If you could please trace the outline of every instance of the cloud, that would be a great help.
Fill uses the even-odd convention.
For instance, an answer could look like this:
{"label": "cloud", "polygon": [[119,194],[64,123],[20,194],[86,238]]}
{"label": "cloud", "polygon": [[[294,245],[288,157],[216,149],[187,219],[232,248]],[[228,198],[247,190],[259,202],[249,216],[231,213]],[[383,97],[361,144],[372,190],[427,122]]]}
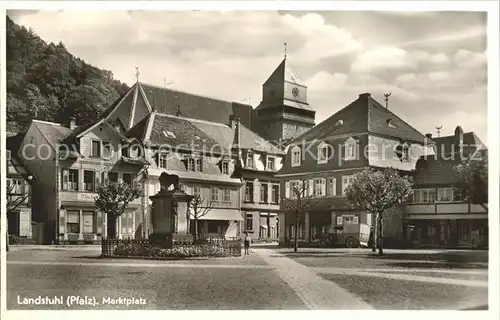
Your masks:
{"label": "cloud", "polygon": [[459,49],[453,57],[453,61],[457,67],[462,68],[475,68],[480,67],[486,65],[487,56],[486,58],[486,52],[474,52],[464,49]]}
{"label": "cloud", "polygon": [[344,86],[348,77],[345,73],[337,73],[331,74],[327,72],[322,70],[317,73],[306,81],[307,85],[310,90],[317,91],[334,91],[338,90]]}

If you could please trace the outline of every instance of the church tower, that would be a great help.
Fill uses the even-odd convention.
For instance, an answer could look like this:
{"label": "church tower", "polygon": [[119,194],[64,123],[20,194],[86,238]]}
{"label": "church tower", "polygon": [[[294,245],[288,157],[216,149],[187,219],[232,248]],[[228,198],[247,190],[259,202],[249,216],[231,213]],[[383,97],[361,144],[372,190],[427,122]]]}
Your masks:
{"label": "church tower", "polygon": [[260,104],[256,109],[260,129],[259,132],[264,138],[271,142],[288,141],[297,137],[311,128],[315,125],[315,112],[309,105],[307,101],[307,88],[304,82],[300,78],[292,69],[286,55],[283,60],[263,85],[262,100]]}

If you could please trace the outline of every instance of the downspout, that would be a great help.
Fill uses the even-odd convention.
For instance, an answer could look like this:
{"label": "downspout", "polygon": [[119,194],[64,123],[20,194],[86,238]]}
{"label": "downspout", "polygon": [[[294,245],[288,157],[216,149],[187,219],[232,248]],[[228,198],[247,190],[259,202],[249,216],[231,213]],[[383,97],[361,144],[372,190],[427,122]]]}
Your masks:
{"label": "downspout", "polygon": [[56,216],[55,231],[54,229],[55,239],[55,243],[59,245],[59,233],[60,225],[59,227],[60,219],[60,207],[61,209],[60,192],[59,169],[60,166],[59,161],[59,145],[57,145],[55,152],[55,175],[56,183],[55,192],[56,200],[55,202],[56,206],[55,210]]}

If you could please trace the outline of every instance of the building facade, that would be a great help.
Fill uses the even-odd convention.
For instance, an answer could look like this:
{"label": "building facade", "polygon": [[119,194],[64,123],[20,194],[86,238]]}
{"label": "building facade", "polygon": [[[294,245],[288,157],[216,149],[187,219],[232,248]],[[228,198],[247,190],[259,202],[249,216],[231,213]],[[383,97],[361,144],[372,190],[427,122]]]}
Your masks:
{"label": "building facade", "polygon": [[487,157],[486,147],[473,132],[464,133],[461,128],[457,127],[453,136],[434,138],[436,154],[432,156],[419,159],[415,173],[415,179],[416,187],[405,208],[405,231],[410,245],[417,247],[456,248],[488,248],[488,216],[487,203],[481,204],[474,204],[464,197],[461,191],[453,186],[459,175],[454,171],[454,167],[468,157],[472,157],[472,161],[479,161],[481,157]]}
{"label": "building facade", "polygon": [[22,238],[33,240],[36,242],[37,238],[37,228],[32,219],[32,199],[31,184],[37,179],[35,175],[26,168],[15,152],[18,149],[21,137],[18,135],[12,135],[7,137],[7,153],[6,157],[7,169],[6,190],[7,200],[6,204],[7,212],[7,230],[8,234]]}
{"label": "building facade", "polygon": [[141,180],[146,163],[130,153],[129,145],[131,141],[103,119],[87,126],[76,127],[74,120],[67,126],[60,124],[34,120],[24,136],[18,152],[26,166],[40,177],[32,186],[33,198],[34,220],[44,223],[44,243],[99,243],[101,239],[117,235],[120,238],[133,238],[142,233],[143,209],[141,198],[130,203],[123,215],[117,218],[115,224],[107,222],[114,217],[105,215],[96,209],[94,201],[97,196],[96,189],[98,185],[109,180],[130,183]]}
{"label": "building facade", "polygon": [[[353,179],[353,175],[367,167],[376,168],[392,167],[408,175],[414,168],[419,157],[426,154],[432,154],[433,150],[428,144],[428,139],[392,112],[381,105],[367,94],[360,94],[359,98],[324,121],[297,138],[288,145],[288,153],[283,167],[278,173],[284,193],[280,216],[280,229],[285,231],[280,234],[280,244],[288,244],[297,231],[300,240],[306,242],[313,242],[322,234],[331,232],[335,226],[350,223],[365,223],[371,226],[373,218],[371,214],[349,204],[345,197],[345,191]],[[389,240],[400,241],[402,236],[403,207],[394,207],[390,222],[386,224],[385,237]],[[305,186],[305,195],[310,201],[310,205],[299,217],[299,229],[294,231],[296,215],[290,208],[290,203],[296,201],[294,191],[297,186]]]}

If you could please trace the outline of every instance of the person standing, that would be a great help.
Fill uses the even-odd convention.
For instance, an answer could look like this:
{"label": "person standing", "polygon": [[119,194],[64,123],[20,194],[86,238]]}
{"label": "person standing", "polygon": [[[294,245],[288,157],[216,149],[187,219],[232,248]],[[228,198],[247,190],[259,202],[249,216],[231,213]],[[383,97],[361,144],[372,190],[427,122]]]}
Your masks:
{"label": "person standing", "polygon": [[248,233],[247,231],[244,241],[244,245],[245,251],[244,253],[245,255],[249,255],[249,245],[250,247],[251,238],[249,234]]}

